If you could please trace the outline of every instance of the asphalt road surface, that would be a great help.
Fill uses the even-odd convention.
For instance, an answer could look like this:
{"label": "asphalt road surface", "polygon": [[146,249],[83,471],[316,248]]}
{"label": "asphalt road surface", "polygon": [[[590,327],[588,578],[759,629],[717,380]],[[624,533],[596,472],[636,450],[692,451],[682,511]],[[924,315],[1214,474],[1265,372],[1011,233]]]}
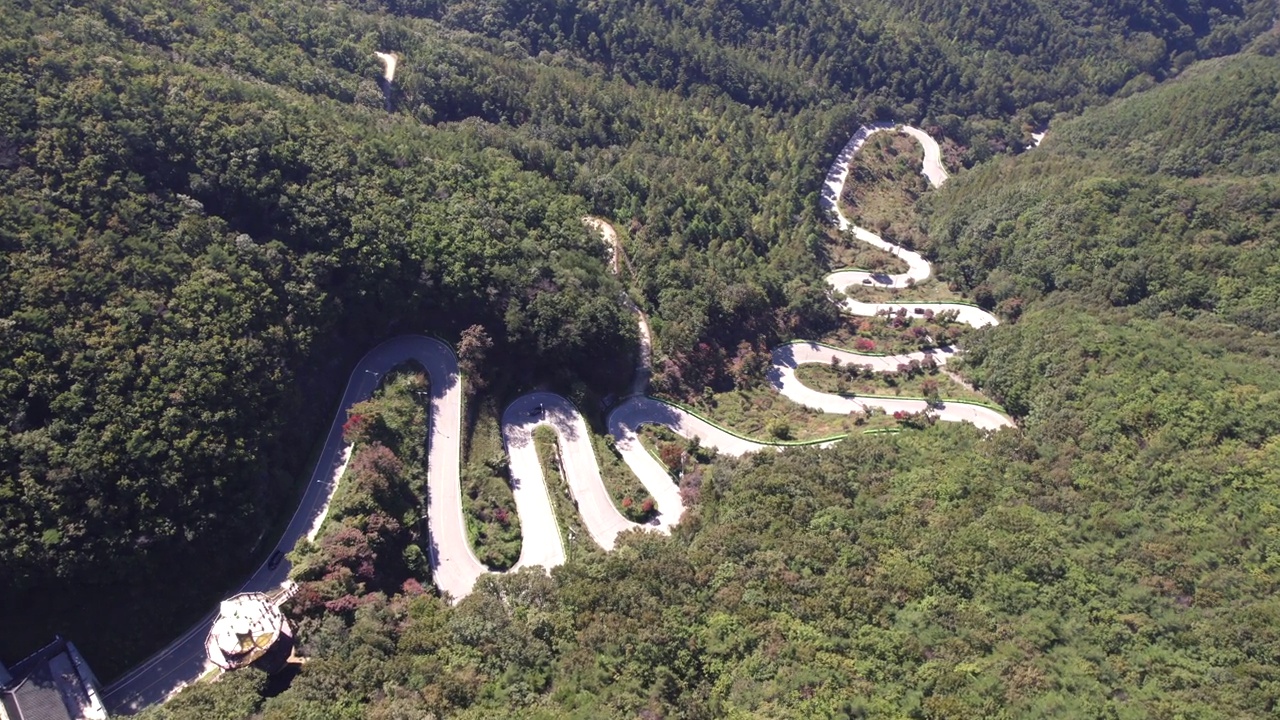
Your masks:
{"label": "asphalt road surface", "polygon": [[849,397],[819,392],[804,385],[796,376],[796,368],[802,364],[829,364],[833,355],[844,363],[869,364],[878,371],[896,371],[898,364],[921,359],[927,354],[933,356],[939,364],[944,364],[949,353],[937,351],[931,353],[919,352],[896,356],[865,356],[802,343],[793,343],[775,349],[772,354],[773,363],[769,375],[770,384],[781,394],[800,404],[823,412],[846,415],[855,411],[864,412],[869,408],[879,408],[890,414],[897,412],[915,413],[930,410],[939,420],[953,422],[968,422],[980,428],[993,430],[1013,425],[1013,421],[997,410],[978,404],[955,401],[947,401],[931,406],[921,399],[859,396]]}
{"label": "asphalt road surface", "polygon": [[[941,161],[941,151],[937,142],[922,130],[909,126],[896,126],[888,123],[862,126],[846,145],[827,174],[822,193],[822,205],[833,218],[841,230],[850,230],[856,239],[890,253],[908,264],[908,272],[892,275],[855,270],[842,270],[829,274],[827,282],[840,292],[856,286],[890,289],[901,289],[928,279],[932,273],[931,265],[920,254],[890,243],[868,229],[854,225],[840,208],[839,199],[854,157],[872,135],[899,129],[922,143],[925,153],[921,172],[934,187],[938,187],[949,177]],[[911,313],[958,311],[957,321],[977,327],[999,323],[993,315],[975,306],[956,303],[868,303],[849,299],[844,302],[843,308],[856,316],[873,316],[882,311],[894,312],[901,308]]]}

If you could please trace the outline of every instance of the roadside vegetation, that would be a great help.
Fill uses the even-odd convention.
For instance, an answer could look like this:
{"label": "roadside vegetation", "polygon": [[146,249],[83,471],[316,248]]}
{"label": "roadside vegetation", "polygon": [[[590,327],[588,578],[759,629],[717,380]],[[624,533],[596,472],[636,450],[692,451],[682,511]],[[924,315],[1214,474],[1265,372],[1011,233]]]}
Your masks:
{"label": "roadside vegetation", "polygon": [[556,518],[567,560],[580,559],[584,553],[601,550],[583,524],[569,485],[562,472],[559,459],[558,439],[554,430],[545,424],[534,428],[533,437],[550,499]]}
{"label": "roadside vegetation", "polygon": [[686,508],[694,508],[699,502],[702,484],[714,474],[714,461],[718,454],[716,450],[702,446],[699,440],[683,438],[664,426],[644,425],[637,436],[645,449],[663,465],[677,484]]}
{"label": "roadside vegetation", "polygon": [[510,484],[510,473],[507,454],[503,444],[498,410],[487,395],[473,416],[464,447],[464,464],[461,479],[468,536],[479,560],[494,571],[509,569],[518,561],[522,546],[521,526]]}
{"label": "roadside vegetation", "polygon": [[797,368],[797,377],[806,385],[819,391],[848,396],[869,395],[918,398],[934,401],[949,399],[987,403],[991,401],[983,395],[968,388],[940,371],[938,367],[904,365],[895,372],[890,373],[870,371],[855,363],[837,365],[831,364],[804,364]]}
{"label": "roadside vegetation", "polygon": [[806,442],[874,428],[889,424],[874,416],[868,417],[861,412],[847,416],[825,413],[805,407],[781,395],[770,387],[762,386],[719,393],[710,393],[689,406],[694,412],[733,433],[762,442]]}
{"label": "roadside vegetation", "polygon": [[[930,311],[918,314],[903,311],[868,317],[846,316],[831,332],[820,338],[820,342],[856,352],[886,355],[898,355],[936,347],[963,345],[974,330],[971,326],[954,321],[949,313],[934,313]],[[892,302],[893,298],[882,298],[877,302]]]}
{"label": "roadside vegetation", "polygon": [[848,297],[862,302],[885,303],[954,303],[977,306],[977,302],[954,289],[948,281],[934,276],[920,283],[912,283],[906,287],[890,289],[867,283],[852,285],[842,291]]}
{"label": "roadside vegetation", "polygon": [[298,591],[289,602],[289,612],[297,618],[353,613],[368,593],[422,592],[423,586],[430,587],[426,519],[426,444],[429,380],[419,366],[403,366],[387,373],[371,399],[351,407],[344,429],[344,439],[353,445],[351,456],[314,542],[302,539],[288,555],[292,568],[289,576],[298,584]]}
{"label": "roadside vegetation", "polygon": [[930,184],[920,171],[925,154],[918,141],[904,133],[886,131],[871,135],[850,165],[850,171],[839,200],[845,214],[854,224],[871,230],[888,242],[913,250],[925,246],[925,237],[917,221],[915,207],[920,197],[930,190]]}
{"label": "roadside vegetation", "polygon": [[613,438],[609,435],[592,435],[591,440],[602,478],[616,508],[630,521],[643,524],[651,520],[658,512],[655,501],[649,492],[630,470],[614,447]]}
{"label": "roadside vegetation", "polygon": [[829,267],[834,270],[850,268],[890,274],[906,273],[909,268],[905,261],[887,252],[856,239],[851,232],[840,232],[833,226],[828,233],[828,241],[824,249]]}

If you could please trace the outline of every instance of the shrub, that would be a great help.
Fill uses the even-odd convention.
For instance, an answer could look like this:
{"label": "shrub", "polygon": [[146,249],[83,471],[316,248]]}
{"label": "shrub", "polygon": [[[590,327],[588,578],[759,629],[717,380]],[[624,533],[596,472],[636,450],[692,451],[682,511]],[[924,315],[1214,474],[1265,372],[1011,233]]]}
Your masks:
{"label": "shrub", "polygon": [[790,424],[785,420],[780,418],[776,418],[769,421],[765,429],[771,437],[781,440],[790,440],[792,437],[792,430]]}
{"label": "shrub", "polygon": [[356,413],[352,413],[344,424],[342,430],[344,440],[348,443],[356,443],[364,439],[364,435],[368,424],[367,419],[364,415]]}
{"label": "shrub", "polygon": [[683,468],[685,452],[685,448],[679,443],[664,443],[659,446],[659,457],[663,464],[673,473],[677,473]]}

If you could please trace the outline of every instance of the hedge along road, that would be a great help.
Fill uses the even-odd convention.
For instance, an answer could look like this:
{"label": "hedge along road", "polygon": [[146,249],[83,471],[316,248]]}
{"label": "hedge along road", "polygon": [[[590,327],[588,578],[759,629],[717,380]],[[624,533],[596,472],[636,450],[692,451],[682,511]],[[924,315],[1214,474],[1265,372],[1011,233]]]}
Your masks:
{"label": "hedge along road", "polygon": [[[515,567],[555,567],[565,562],[565,551],[531,434],[538,425],[547,424],[556,431],[562,472],[589,533],[604,550],[612,550],[620,532],[647,527],[667,533],[686,509],[667,469],[642,447],[637,433],[644,424],[660,425],[726,454],[738,455],[778,445],[744,438],[668,403],[643,396],[643,383],[637,382],[631,395],[611,411],[607,423],[618,453],[656,501],[658,514],[648,527],[629,522],[618,512],[604,486],[586,422],[568,399],[547,392],[518,397],[503,413],[502,432],[509,455],[513,492],[524,533],[521,557]],[[453,350],[441,341],[421,336],[399,336],[377,346],[361,359],[353,371],[298,510],[276,547],[288,551],[303,537],[315,538],[352,451],[341,434],[350,407],[369,398],[384,374],[410,359],[424,366],[431,379],[430,423],[428,433],[428,488],[429,556],[434,584],[456,602],[471,592],[477,579],[489,570],[477,558],[468,539],[461,498],[460,465],[462,402],[462,380]],[[952,347],[898,356],[863,355],[800,341],[775,348],[769,380],[780,393],[796,402],[828,412],[846,413],[871,406],[913,412],[927,408],[923,400],[845,397],[816,392],[797,381],[793,368],[807,362],[829,362],[832,355],[887,371],[928,354],[941,364],[956,351]],[[214,617],[211,613],[164,649],[114,682],[105,691],[105,703],[111,714],[129,714],[161,701],[210,670],[202,644]],[[865,281],[890,289],[929,279],[932,269],[920,255],[897,247],[847,221],[836,202],[853,158],[871,134],[892,129],[890,125],[861,127],[830,170],[822,201],[844,230],[907,261],[909,273],[889,277],[851,270],[835,273],[827,279],[837,289]],[[981,405],[950,402],[934,410],[941,420],[969,422],[991,430],[1013,424],[1005,415]],[[857,315],[901,308],[962,309],[960,321],[976,325],[995,324],[995,318],[975,307],[934,303],[901,305],[860,303],[845,307]],[[288,586],[289,562],[284,560],[273,567],[265,562],[239,590],[269,592]],[[905,128],[926,146],[924,173],[935,186],[946,179],[937,144],[921,130]],[[636,315],[643,340],[636,373],[647,380],[650,354],[648,324],[641,310],[627,298],[626,305]],[[609,243],[615,273],[620,250],[614,229],[599,218],[583,218]]]}

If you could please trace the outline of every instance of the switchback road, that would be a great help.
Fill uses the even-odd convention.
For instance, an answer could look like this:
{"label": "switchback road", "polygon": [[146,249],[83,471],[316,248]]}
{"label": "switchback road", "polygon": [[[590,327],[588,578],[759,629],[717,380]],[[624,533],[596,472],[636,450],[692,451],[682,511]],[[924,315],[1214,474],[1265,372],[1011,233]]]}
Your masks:
{"label": "switchback road", "polygon": [[[517,567],[555,567],[565,562],[565,550],[531,434],[538,425],[549,425],[557,435],[561,471],[592,540],[607,551],[613,549],[619,533],[644,528],[667,533],[686,509],[668,470],[641,445],[637,433],[644,424],[660,425],[726,454],[738,455],[774,446],[743,438],[670,404],[644,396],[652,346],[647,319],[633,301],[622,300],[636,316],[642,339],[633,391],[610,412],[607,422],[618,453],[655,499],[659,514],[651,526],[634,525],[619,513],[605,487],[585,420],[568,400],[550,393],[534,393],[516,399],[503,413],[502,432],[510,460],[513,493],[522,525],[524,546]],[[460,479],[463,383],[452,348],[437,340],[420,336],[402,336],[384,342],[365,355],[353,370],[301,502],[276,548],[285,553],[303,537],[315,537],[352,451],[341,435],[350,407],[369,398],[386,372],[408,361],[417,361],[430,377],[430,417],[428,433],[428,490],[429,554],[435,586],[457,601],[470,593],[478,577],[489,571],[477,558],[468,539]],[[897,356],[866,355],[803,341],[774,348],[769,379],[773,387],[789,399],[824,412],[844,414],[869,407],[916,412],[928,407],[923,399],[846,397],[817,392],[799,382],[794,369],[803,363],[854,362],[887,372],[927,354],[941,365],[957,352],[949,347]],[[112,714],[129,714],[162,700],[211,669],[204,656],[204,639],[213,620],[212,612],[176,640],[106,688],[105,703]],[[853,159],[872,133],[893,131],[894,125],[863,126],[844,148],[828,174],[822,201],[840,228],[849,230],[860,240],[904,259],[908,273],[887,276],[854,270],[832,273],[827,281],[839,291],[858,284],[891,290],[927,281],[933,272],[926,259],[851,223],[840,210],[838,199]],[[974,306],[942,303],[870,303],[847,300],[844,309],[859,316],[906,308],[907,312],[959,310],[958,320],[978,327],[997,323],[997,318]],[[1013,425],[1010,419],[987,406],[949,401],[929,410],[945,421],[969,422],[987,430]],[[264,563],[239,590],[272,593],[287,587],[288,559]],[[926,152],[922,172],[935,187],[947,179],[938,144],[920,129],[906,127],[902,130],[921,142]],[[621,251],[614,228],[600,218],[584,218],[608,243],[617,273]],[[388,72],[394,72],[394,56],[390,56]]]}

